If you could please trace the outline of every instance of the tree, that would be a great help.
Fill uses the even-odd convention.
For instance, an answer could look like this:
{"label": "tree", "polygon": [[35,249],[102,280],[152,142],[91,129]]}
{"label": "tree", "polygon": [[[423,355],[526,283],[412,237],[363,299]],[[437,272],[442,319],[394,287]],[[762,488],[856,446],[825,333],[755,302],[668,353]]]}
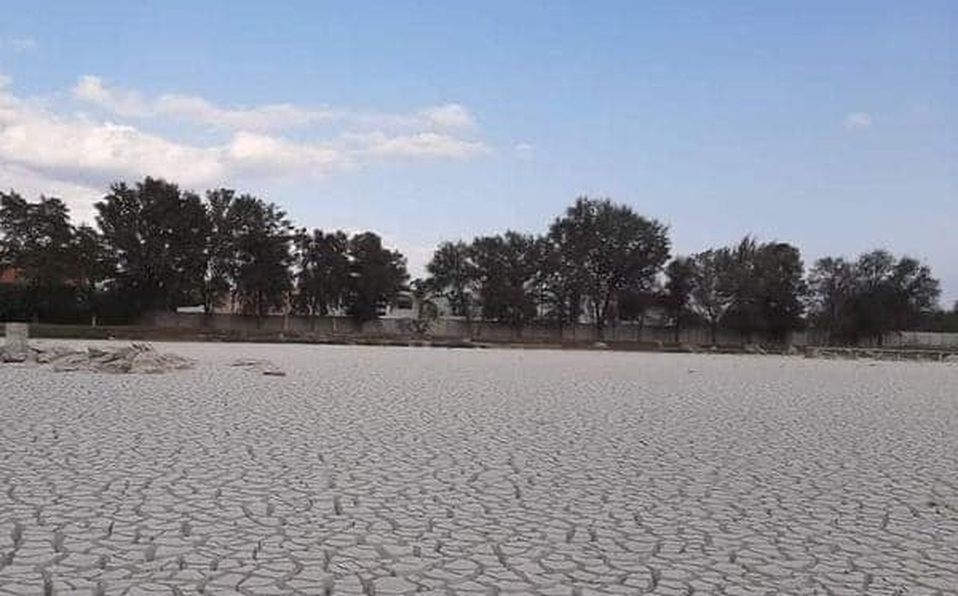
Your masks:
{"label": "tree", "polygon": [[209,225],[205,253],[205,271],[202,291],[203,311],[208,314],[212,313],[216,307],[226,301],[231,295],[234,286],[233,281],[236,276],[235,265],[235,227],[230,215],[235,214],[233,207],[236,195],[233,189],[220,188],[206,191],[206,208]]}
{"label": "tree", "polygon": [[679,343],[682,325],[687,317],[694,287],[695,265],[691,258],[677,256],[668,263],[665,270],[666,277],[664,302],[673,326],[675,343]]}
{"label": "tree", "polygon": [[611,322],[615,299],[625,292],[649,290],[668,257],[670,244],[667,235],[667,227],[656,221],[639,216],[629,207],[613,203],[609,200],[595,200],[583,197],[567,210],[564,216],[555,220],[550,229],[550,236],[562,254],[562,259],[577,271],[574,280],[579,294],[588,300],[595,326],[601,337],[606,324]]}
{"label": "tree", "polygon": [[138,310],[154,308],[171,310],[182,304],[195,304],[202,299],[207,262],[206,255],[209,231],[209,222],[204,206],[196,194],[181,191],[177,185],[158,179],[148,177],[132,188],[123,183],[114,184],[106,197],[96,204],[97,220],[107,247],[115,255],[118,267],[116,280],[118,287]]}
{"label": "tree", "polygon": [[736,245],[728,249],[730,260],[730,267],[726,273],[732,300],[723,318],[723,323],[751,340],[754,334],[761,331],[761,320],[762,282],[757,271],[757,255],[759,248],[755,239],[747,235]]}
{"label": "tree", "polygon": [[409,285],[416,308],[416,318],[405,321],[408,331],[419,337],[427,335],[432,326],[440,316],[438,307],[434,300],[433,285],[426,280],[416,278]]}
{"label": "tree", "polygon": [[614,320],[637,322],[637,340],[641,340],[649,310],[653,307],[662,304],[662,289],[657,281],[649,287],[638,290],[627,290],[620,293],[615,300],[616,311]]}
{"label": "tree", "polygon": [[568,260],[550,236],[540,239],[540,263],[537,282],[540,308],[545,319],[557,325],[561,331],[566,325],[578,323],[582,313],[582,299],[580,278],[575,265]]}
{"label": "tree", "polygon": [[770,242],[761,245],[755,255],[755,272],[758,282],[758,306],[760,329],[771,338],[781,340],[791,332],[800,328],[803,324],[804,300],[807,290],[804,278],[804,266],[798,249],[788,243]]}
{"label": "tree", "polygon": [[461,240],[456,242],[443,242],[438,246],[426,268],[429,275],[427,282],[435,295],[445,297],[450,304],[452,315],[465,317],[467,321],[471,319],[471,310],[473,301],[472,288],[476,273],[475,266],[470,259],[470,246]]}
{"label": "tree", "polygon": [[70,284],[75,275],[74,231],[69,220],[69,211],[61,199],[41,197],[37,203],[28,202],[14,191],[8,194],[0,193],[0,270],[7,268],[14,269],[22,282],[24,314],[28,319],[39,320],[42,314],[52,315],[56,318],[62,318],[75,308],[74,288]]}
{"label": "tree", "polygon": [[728,250],[731,257],[731,270],[730,274],[732,302],[724,318],[724,323],[750,339],[757,334],[765,335],[774,339],[782,340],[792,331],[801,327],[806,288],[804,280],[804,269],[799,250],[788,243],[776,242],[759,243],[752,237],[746,236],[739,244]]}
{"label": "tree", "polygon": [[872,336],[881,344],[886,333],[896,329],[903,329],[918,323],[922,316],[935,310],[940,292],[938,280],[932,277],[928,267],[909,257],[897,259],[885,250],[877,250],[860,256],[855,265],[856,279],[856,292],[850,305],[854,313],[852,337],[867,335]]}
{"label": "tree", "polygon": [[958,302],[948,310],[942,309],[937,309],[922,316],[920,323],[913,327],[918,330],[936,332],[958,333]]}
{"label": "tree", "polygon": [[539,271],[541,244],[532,236],[509,231],[502,235],[483,237],[474,239],[471,249],[471,259],[475,266],[479,296],[483,319],[502,321],[519,331],[536,317],[537,307],[535,282]]}
{"label": "tree", "polygon": [[228,216],[232,229],[234,290],[239,301],[245,311],[255,315],[261,319],[271,311],[285,307],[291,285],[290,267],[292,259],[290,248],[292,227],[284,212],[274,205],[253,196],[244,194],[235,198],[230,205]]}
{"label": "tree", "polygon": [[933,277],[929,267],[910,257],[902,257],[896,264],[889,282],[892,288],[891,319],[895,329],[902,330],[918,324],[924,316],[938,310],[938,300],[941,293],[939,280]]}
{"label": "tree", "polygon": [[349,240],[345,233],[341,231],[326,233],[317,229],[310,234],[302,229],[295,238],[296,287],[297,291],[294,307],[300,314],[326,316],[333,310],[340,307],[347,289],[349,277]]}
{"label": "tree", "polygon": [[349,241],[350,268],[345,297],[346,310],[357,322],[362,323],[378,318],[380,310],[395,301],[408,279],[404,257],[399,252],[385,249],[379,236],[370,231],[353,236]]}
{"label": "tree", "polygon": [[62,283],[70,278],[72,273],[72,259],[71,242],[73,238],[73,229],[69,220],[69,212],[66,206],[60,199],[43,197],[36,203],[29,202],[16,193],[0,194],[0,264],[17,270],[18,276],[29,284],[36,287]]}
{"label": "tree", "polygon": [[808,274],[808,306],[812,324],[817,328],[825,331],[829,342],[848,333],[847,309],[856,292],[856,277],[854,265],[843,258],[824,257],[818,260]]}
{"label": "tree", "polygon": [[90,314],[91,324],[96,325],[99,313],[98,295],[101,283],[110,279],[115,275],[116,265],[114,257],[105,244],[102,236],[93,227],[82,225],[75,229],[71,245],[71,250],[73,255],[74,271],[73,277],[85,306]]}
{"label": "tree", "polygon": [[847,326],[851,340],[857,342],[861,336],[874,337],[880,344],[884,334],[890,327],[890,307],[892,299],[892,289],[889,282],[895,267],[895,257],[886,250],[876,250],[860,256],[855,263],[854,269],[855,281],[855,290],[848,305],[850,311]]}
{"label": "tree", "polygon": [[829,258],[818,260],[809,277],[812,319],[817,327],[828,330],[830,337],[843,341],[857,342],[861,337],[872,337],[881,343],[885,334],[892,330],[919,326],[937,311],[940,292],[938,280],[932,277],[930,269],[913,258],[907,257],[897,259],[888,251],[877,250],[861,255],[852,265],[841,259]]}
{"label": "tree", "polygon": [[734,295],[734,261],[730,250],[726,248],[708,250],[694,255],[691,261],[693,268],[691,299],[691,307],[708,325],[713,346],[717,343],[718,326],[733,303]]}

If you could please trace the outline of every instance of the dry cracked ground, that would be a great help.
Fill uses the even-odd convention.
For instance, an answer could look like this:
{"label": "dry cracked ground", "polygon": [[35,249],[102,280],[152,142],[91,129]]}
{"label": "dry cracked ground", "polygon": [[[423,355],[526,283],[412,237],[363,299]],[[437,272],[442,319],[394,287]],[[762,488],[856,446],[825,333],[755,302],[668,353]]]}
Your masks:
{"label": "dry cracked ground", "polygon": [[[25,365],[0,365],[0,594],[824,594],[958,594],[958,366],[946,364],[843,362],[793,358],[579,352],[189,344],[165,344],[161,348],[197,359],[197,368],[163,375],[64,374]],[[286,377],[265,377],[227,365],[238,357],[270,358],[288,373]]]}

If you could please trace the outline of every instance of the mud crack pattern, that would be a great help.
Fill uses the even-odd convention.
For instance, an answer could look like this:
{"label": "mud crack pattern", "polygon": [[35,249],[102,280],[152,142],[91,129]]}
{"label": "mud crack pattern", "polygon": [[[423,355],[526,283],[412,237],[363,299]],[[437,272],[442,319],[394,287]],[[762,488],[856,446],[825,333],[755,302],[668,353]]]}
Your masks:
{"label": "mud crack pattern", "polygon": [[[197,368],[162,376],[56,373],[19,364],[0,368],[0,594],[634,594],[955,594],[958,586],[958,366],[937,364],[838,362],[792,358],[525,351],[177,344],[167,348],[197,360]],[[250,375],[227,364],[239,357],[269,358],[289,373],[285,378]]]}

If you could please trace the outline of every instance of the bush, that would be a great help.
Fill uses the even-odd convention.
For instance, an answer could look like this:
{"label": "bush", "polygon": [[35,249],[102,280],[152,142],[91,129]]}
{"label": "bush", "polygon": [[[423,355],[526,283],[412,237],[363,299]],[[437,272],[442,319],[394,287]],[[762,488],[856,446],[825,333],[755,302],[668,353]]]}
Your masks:
{"label": "bush", "polygon": [[90,309],[83,304],[77,289],[68,285],[58,285],[38,288],[22,284],[0,284],[0,321],[44,322],[66,324],[75,324],[89,321]]}

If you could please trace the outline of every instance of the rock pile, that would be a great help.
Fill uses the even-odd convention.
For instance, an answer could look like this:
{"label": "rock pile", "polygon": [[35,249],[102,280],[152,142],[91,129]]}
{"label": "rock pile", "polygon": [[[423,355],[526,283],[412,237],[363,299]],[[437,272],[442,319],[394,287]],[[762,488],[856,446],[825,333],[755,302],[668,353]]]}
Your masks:
{"label": "rock pile", "polygon": [[268,360],[263,359],[243,358],[232,361],[231,366],[243,368],[250,371],[269,376],[286,376],[286,373],[273,363]]}
{"label": "rock pile", "polygon": [[50,366],[57,372],[87,371],[107,373],[156,374],[191,368],[195,365],[192,360],[174,354],[157,352],[153,347],[147,344],[134,343],[129,346],[117,348],[105,348],[89,347],[85,350],[77,349],[65,346],[19,346],[11,345],[0,348],[0,362],[15,363],[33,363]]}

